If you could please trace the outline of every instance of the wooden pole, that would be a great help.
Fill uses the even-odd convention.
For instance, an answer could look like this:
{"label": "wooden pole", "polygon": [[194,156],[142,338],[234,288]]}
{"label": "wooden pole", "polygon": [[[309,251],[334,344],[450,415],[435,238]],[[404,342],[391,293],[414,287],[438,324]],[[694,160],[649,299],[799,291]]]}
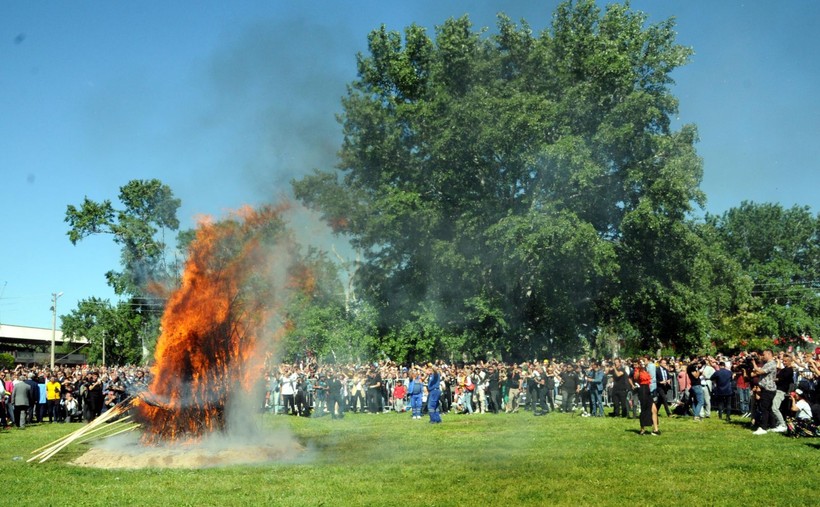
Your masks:
{"label": "wooden pole", "polygon": [[112,408],[85,426],[70,434],[52,443],[43,451],[28,460],[29,462],[47,455],[49,457],[65,447],[78,438],[91,432],[94,428],[98,428],[105,422],[124,412],[126,409],[118,405]]}
{"label": "wooden pole", "polygon": [[127,422],[130,417],[128,418],[124,418],[110,423],[103,428],[87,433],[83,435],[84,439],[77,442],[79,444],[85,443],[92,440],[104,438],[107,438],[109,432],[118,428],[123,424],[133,424],[133,422]]}

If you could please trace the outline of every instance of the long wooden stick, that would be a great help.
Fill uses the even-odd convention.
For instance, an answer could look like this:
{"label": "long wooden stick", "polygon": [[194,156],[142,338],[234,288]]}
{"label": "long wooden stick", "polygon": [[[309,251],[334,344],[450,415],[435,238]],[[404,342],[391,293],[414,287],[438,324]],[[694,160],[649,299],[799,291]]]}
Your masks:
{"label": "long wooden stick", "polygon": [[133,431],[141,427],[142,425],[138,423],[131,423],[131,426],[99,438],[109,438],[126,432]]}
{"label": "long wooden stick", "polygon": [[106,425],[96,428],[93,430],[85,433],[81,436],[86,437],[78,443],[82,443],[91,440],[95,438],[104,438],[102,435],[108,432],[112,431],[112,429],[118,428],[122,424],[127,423],[131,418],[130,416],[110,422]]}
{"label": "long wooden stick", "polygon": [[[64,448],[76,440],[80,438],[80,435],[66,442],[56,449],[44,456],[42,458],[38,463],[43,463],[52,457]],[[134,429],[134,427],[128,427],[123,430],[105,436],[105,438],[118,434],[124,431]],[[121,425],[120,420],[110,424]],[[98,438],[98,435],[96,435],[90,439]],[[136,425],[135,427],[139,427],[141,425]]]}
{"label": "long wooden stick", "polygon": [[39,454],[29,459],[29,462],[44,456],[50,456],[62,449],[78,438],[90,432],[95,428],[99,427],[105,422],[115,417],[124,411],[123,409],[115,406],[110,409],[90,423],[65,437],[56,441]]}
{"label": "long wooden stick", "polygon": [[31,450],[31,454],[34,454],[44,450],[55,445],[71,436],[74,432],[71,432],[50,443],[43,446],[32,451]]}
{"label": "long wooden stick", "polygon": [[132,421],[128,422],[126,421],[131,418],[125,418],[112,422],[100,431],[96,431],[85,434],[83,439],[76,442],[78,444],[82,444],[97,439],[107,438],[112,433],[122,427],[123,424],[131,425],[132,424],[136,424]]}
{"label": "long wooden stick", "polygon": [[[95,422],[101,418],[98,418],[93,421],[70,433],[52,442],[30,452],[34,454],[44,450],[52,447],[60,443],[73,435],[78,432],[83,432],[88,433],[96,431],[101,428],[101,423],[98,424]],[[92,425],[98,427],[94,429],[90,429]]]}

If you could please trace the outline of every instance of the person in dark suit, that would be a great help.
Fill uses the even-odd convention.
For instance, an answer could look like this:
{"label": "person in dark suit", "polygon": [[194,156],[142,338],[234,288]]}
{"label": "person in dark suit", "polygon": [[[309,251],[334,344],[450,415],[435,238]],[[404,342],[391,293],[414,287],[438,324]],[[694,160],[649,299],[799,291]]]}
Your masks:
{"label": "person in dark suit", "polygon": [[667,360],[665,359],[661,359],[659,365],[656,369],[657,397],[655,401],[656,408],[659,410],[662,405],[664,408],[668,418],[671,414],[670,408],[668,402],[668,393],[672,385],[672,376],[669,370]]}

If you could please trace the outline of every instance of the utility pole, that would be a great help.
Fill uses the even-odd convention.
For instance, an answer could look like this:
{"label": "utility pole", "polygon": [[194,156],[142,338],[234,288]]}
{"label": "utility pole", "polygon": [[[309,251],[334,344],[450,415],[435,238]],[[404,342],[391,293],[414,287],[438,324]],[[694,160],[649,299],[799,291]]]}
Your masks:
{"label": "utility pole", "polygon": [[56,330],[57,302],[58,298],[62,296],[63,292],[57,293],[52,293],[52,306],[51,308],[53,316],[52,323],[51,355],[50,360],[51,370],[53,371],[55,364],[55,352]]}

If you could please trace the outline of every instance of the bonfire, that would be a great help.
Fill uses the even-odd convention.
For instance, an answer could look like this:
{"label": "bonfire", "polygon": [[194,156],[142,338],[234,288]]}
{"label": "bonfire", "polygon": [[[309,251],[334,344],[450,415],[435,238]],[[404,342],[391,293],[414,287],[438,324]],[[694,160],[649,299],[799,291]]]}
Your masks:
{"label": "bonfire", "polygon": [[285,286],[287,262],[277,266],[273,259],[289,258],[281,210],[267,207],[257,211],[247,207],[226,220],[218,222],[201,221],[189,253],[180,288],[171,293],[161,322],[162,330],[156,349],[151,382],[147,391],[127,399],[81,429],[41,449],[30,460],[45,461],[71,443],[118,434],[139,429],[143,446],[196,443],[209,435],[231,432],[231,421],[228,417],[231,406],[241,400],[251,398],[263,374],[264,358],[280,331],[272,330],[271,320],[280,305],[276,288]]}

